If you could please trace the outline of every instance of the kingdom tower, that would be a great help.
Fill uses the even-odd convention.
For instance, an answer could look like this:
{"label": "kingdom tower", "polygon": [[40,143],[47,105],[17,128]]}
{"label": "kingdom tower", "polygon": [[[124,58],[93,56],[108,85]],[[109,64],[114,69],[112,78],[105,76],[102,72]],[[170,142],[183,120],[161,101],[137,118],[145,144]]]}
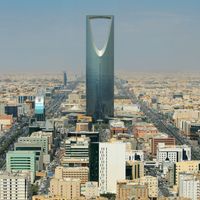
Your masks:
{"label": "kingdom tower", "polygon": [[[114,16],[110,15],[90,15],[86,17],[86,111],[87,115],[92,116],[96,120],[100,119],[104,119],[108,117],[113,117],[114,113]],[[96,19],[100,19],[111,20],[108,37],[102,49],[97,49],[92,33],[91,25],[91,21]]]}

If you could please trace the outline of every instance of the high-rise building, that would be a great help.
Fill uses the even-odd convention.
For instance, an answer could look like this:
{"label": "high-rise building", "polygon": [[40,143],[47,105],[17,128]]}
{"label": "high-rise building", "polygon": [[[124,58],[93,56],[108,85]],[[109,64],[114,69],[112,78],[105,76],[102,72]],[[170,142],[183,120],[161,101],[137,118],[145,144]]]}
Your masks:
{"label": "high-rise building", "polygon": [[30,178],[28,173],[16,172],[12,172],[12,173],[4,171],[0,172],[0,200],[6,200],[4,199],[11,200],[30,200],[31,198],[30,191],[31,187]]}
{"label": "high-rise building", "polygon": [[63,82],[64,86],[67,86],[67,75],[65,71],[63,73]]}
{"label": "high-rise building", "polygon": [[[42,144],[42,160],[44,164],[48,164],[50,161],[50,154],[48,154],[49,152],[49,140],[48,136],[36,135],[32,135],[29,137],[22,137],[18,138],[18,143],[28,143],[37,144],[41,146]],[[31,150],[31,149],[32,148],[28,149]],[[31,145],[30,146],[31,148]]]}
{"label": "high-rise building", "polygon": [[35,116],[38,122],[39,121],[45,121],[45,107],[44,96],[36,96],[35,101]]}
{"label": "high-rise building", "polygon": [[90,181],[98,181],[99,183],[99,189],[101,194],[106,193],[116,193],[116,186],[117,180],[124,179],[125,179],[126,164],[125,157],[125,143],[120,142],[116,142],[110,143],[112,142],[108,143],[91,143],[90,148],[89,155],[90,153],[90,163],[89,161],[90,169]]}
{"label": "high-rise building", "polygon": [[31,183],[33,183],[35,179],[36,167],[36,156],[34,151],[9,151],[6,155],[6,170],[10,172],[13,171],[26,171],[30,172],[31,179]]}
{"label": "high-rise building", "polygon": [[95,181],[99,182],[99,142],[91,142],[89,145],[89,177],[90,181]]}
{"label": "high-rise building", "polygon": [[116,142],[114,143],[100,143],[99,150],[99,181],[100,193],[116,193],[116,184],[117,180],[126,178],[125,177],[125,143]]}
{"label": "high-rise building", "polygon": [[[114,115],[114,16],[100,15],[90,15],[86,17],[86,109],[87,115],[91,116],[95,119],[103,119]],[[91,20],[95,20],[98,19],[111,20],[109,34],[107,41],[102,49],[98,49],[92,37]]]}
{"label": "high-rise building", "polygon": [[34,151],[36,156],[36,170],[38,171],[43,170],[43,145],[40,143],[23,142],[19,142],[14,144],[14,150],[17,151]]}

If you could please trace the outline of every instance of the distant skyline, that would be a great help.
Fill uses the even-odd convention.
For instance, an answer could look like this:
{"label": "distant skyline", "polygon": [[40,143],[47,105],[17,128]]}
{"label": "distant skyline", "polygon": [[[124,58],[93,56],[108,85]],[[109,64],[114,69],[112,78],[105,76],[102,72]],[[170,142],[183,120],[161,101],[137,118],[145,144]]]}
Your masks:
{"label": "distant skyline", "polygon": [[[166,1],[154,0],[145,0],[141,1],[135,0],[103,0],[99,1],[89,0],[79,0],[75,1],[61,0],[2,0],[0,3],[0,73],[25,72],[56,72],[65,70],[80,73],[85,73],[85,66],[86,42],[85,38],[86,28],[86,15],[100,14],[115,15],[115,67],[116,71],[120,70],[131,71],[191,71],[200,70],[200,0],[170,0]],[[97,28],[101,30],[101,26]]]}

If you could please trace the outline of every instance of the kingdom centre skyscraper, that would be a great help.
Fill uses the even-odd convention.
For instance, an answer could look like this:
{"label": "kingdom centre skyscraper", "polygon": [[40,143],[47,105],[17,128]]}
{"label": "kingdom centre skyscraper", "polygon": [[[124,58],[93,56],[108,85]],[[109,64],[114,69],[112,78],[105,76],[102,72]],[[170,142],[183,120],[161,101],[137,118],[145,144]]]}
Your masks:
{"label": "kingdom centre skyscraper", "polygon": [[[112,117],[114,114],[114,16],[108,15],[90,15],[86,17],[86,109],[87,115],[92,116],[96,120],[100,119],[104,119],[108,117]],[[100,19],[111,20],[108,37],[102,49],[98,49],[94,41],[91,26],[91,20],[95,20]]]}

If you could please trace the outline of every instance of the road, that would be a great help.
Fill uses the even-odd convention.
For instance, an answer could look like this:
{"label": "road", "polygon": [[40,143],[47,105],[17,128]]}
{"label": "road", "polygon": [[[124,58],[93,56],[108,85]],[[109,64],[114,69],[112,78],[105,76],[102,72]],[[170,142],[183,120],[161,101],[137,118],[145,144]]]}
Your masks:
{"label": "road", "polygon": [[174,125],[167,121],[163,115],[154,110],[153,110],[146,105],[145,102],[139,101],[136,97],[132,92],[130,92],[128,87],[124,86],[123,81],[119,80],[118,81],[118,87],[123,90],[127,97],[131,99],[132,103],[134,104],[136,103],[140,105],[140,108],[151,122],[157,127],[160,132],[164,132],[168,134],[169,136],[173,136],[176,140],[176,143],[179,144],[183,145],[184,144],[191,146],[192,154],[192,159],[195,160],[200,160],[199,148],[192,146],[190,140],[189,140],[183,136],[181,134],[180,130],[175,127]]}
{"label": "road", "polygon": [[24,136],[28,136],[29,132],[28,123],[28,118],[26,117],[24,117],[17,122],[15,122],[9,131],[5,132],[4,136],[1,137],[0,144],[0,169],[5,169],[6,159],[6,155],[7,151],[12,150],[13,150],[14,146],[14,144],[17,140],[19,137]]}
{"label": "road", "polygon": [[[63,101],[67,98],[67,94],[63,91],[63,93],[59,93],[53,94],[52,98],[51,99],[46,106],[45,115],[46,113],[47,118],[50,117],[57,117],[59,109],[60,106]],[[69,82],[67,86],[67,89],[72,90],[74,90],[80,81],[81,81],[79,77],[77,80]]]}
{"label": "road", "polygon": [[52,98],[49,103],[46,107],[47,107],[46,110],[46,114],[47,118],[48,116],[53,117],[51,116],[55,115],[55,111],[57,112],[61,104],[64,100],[65,98],[66,100],[66,94],[62,93],[60,94],[55,94]]}

